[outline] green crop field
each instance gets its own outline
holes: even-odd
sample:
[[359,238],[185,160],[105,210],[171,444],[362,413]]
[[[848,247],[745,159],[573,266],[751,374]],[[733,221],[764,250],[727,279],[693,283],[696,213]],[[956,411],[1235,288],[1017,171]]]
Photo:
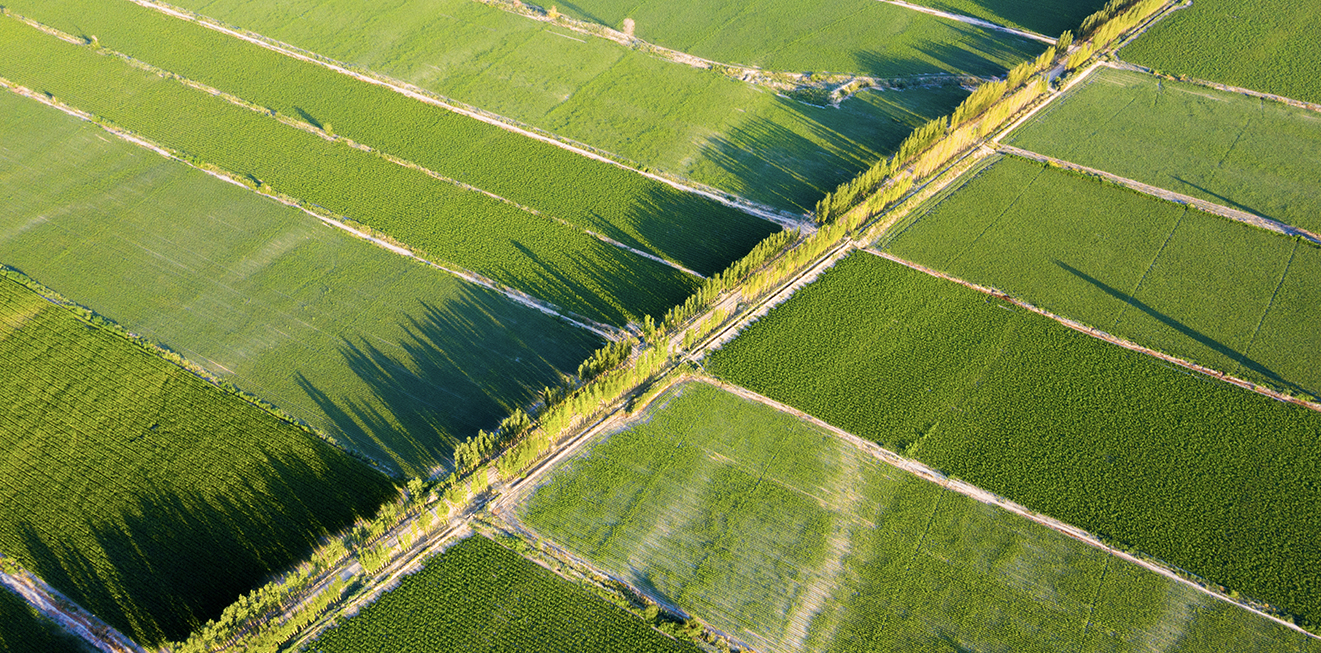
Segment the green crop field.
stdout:
[[991,507],[882,463],[869,453],[801,419],[700,382],[684,384],[660,397],[637,424],[609,435],[553,473],[519,510],[523,521],[563,546],[763,651],[1123,651],[1302,650],[1306,637],[1005,511]]
[[977,292],[861,252],[849,257],[715,354],[708,366],[727,379],[811,413],[835,425],[1032,508],[1286,610],[1311,624],[1321,623],[1321,517],[1314,507],[1321,498],[1321,414],[1218,382],[1073,331],[1049,319],[995,301]]
[[107,135],[99,128],[14,94],[0,93],[0,196],[0,259],[134,331],[159,342],[406,476],[422,476],[448,460],[451,442],[490,428],[587,357],[602,342],[596,336],[445,273],[428,268],[320,223],[314,218]]
[[1076,32],[1084,19],[1105,6],[1106,0],[1067,0],[1045,3],[1035,0],[921,0],[914,3],[953,13],[974,17],[1001,25],[1034,31],[1045,36],[1056,37],[1067,30]]
[[84,607],[144,645],[181,637],[272,574],[303,557],[326,534],[370,513],[394,493],[387,479],[311,434],[221,390],[106,327],[93,325],[8,276],[0,279],[0,421],[0,506],[0,550]]
[[1245,3],[1234,0],[1200,0],[1191,6],[1179,10],[1159,23],[1119,53],[1122,58],[1172,75],[1182,75],[1275,94],[1303,101],[1321,102],[1321,82],[1314,73],[1321,62],[1321,51],[1314,46],[1313,38],[1321,29],[1321,16],[1312,0],[1261,0]]
[[306,649],[318,653],[408,652],[413,653],[550,651],[592,653],[600,651],[697,653],[697,646],[677,642],[600,597],[484,537],[478,535],[461,541],[428,562],[422,570],[404,578],[398,587],[320,637]]
[[70,33],[95,34],[100,45],[319,127],[330,125],[334,133],[418,164],[433,171],[599,233],[708,275],[715,274],[778,228],[774,224],[708,199],[635,173],[396,93],[164,14],[123,0],[97,0],[91,12],[87,1],[46,2],[8,4],[10,10]]
[[1315,191],[1321,184],[1321,116],[1313,111],[1185,83],[1167,81],[1141,73],[1100,68],[1065,98],[1055,103],[1012,134],[1008,142],[1019,147],[1105,171],[1321,233],[1321,199]]
[[61,630],[59,626],[36,612],[22,598],[5,588],[0,588],[0,653],[90,653],[90,648],[83,645],[82,641]]
[[384,73],[429,90],[611,152],[648,167],[683,176],[756,200],[787,209],[809,210],[822,195],[890,153],[912,129],[953,109],[968,93],[957,86],[863,93],[843,103],[839,109],[816,107],[719,74],[661,60],[604,39],[588,38],[469,0],[403,0],[388,7],[349,0],[188,0],[177,3],[220,20],[350,63]]
[[87,47],[72,45],[7,17],[0,19],[0,75],[94,114],[203,161],[262,182],[282,192],[369,225],[440,260],[476,271],[569,309],[618,325],[646,314],[660,314],[686,296],[696,286],[696,279],[675,269],[623,250],[540,216],[338,143],[334,143],[173,81],[145,72]]
[[1313,289],[1320,285],[1321,248],[1054,168],[1010,156],[981,171],[886,245],[893,254],[973,282],[996,288],[1051,311],[1147,346],[1298,395],[1321,396],[1321,331],[1299,327],[1321,319],[1321,306]]

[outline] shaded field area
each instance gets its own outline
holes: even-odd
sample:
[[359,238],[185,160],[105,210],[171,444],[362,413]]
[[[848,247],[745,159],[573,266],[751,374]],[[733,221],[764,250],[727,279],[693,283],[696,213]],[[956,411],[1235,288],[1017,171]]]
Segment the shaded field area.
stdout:
[[1321,82],[1315,72],[1321,61],[1321,52],[1314,45],[1313,36],[1321,31],[1321,16],[1312,0],[1259,0],[1248,4],[1232,0],[1199,0],[1190,7],[1181,9],[1155,25],[1142,36],[1119,52],[1123,59],[1173,75],[1183,75],[1316,103],[1321,102]]
[[494,426],[512,411],[532,401],[536,392],[570,372],[603,341],[591,333],[326,226],[314,218],[110,136],[97,127],[11,93],[0,93],[0,191],[6,199],[0,214],[0,259],[139,334],[153,339],[403,475],[420,477],[449,462],[452,443]]
[[883,463],[862,449],[804,420],[698,381],[673,388],[648,409],[640,423],[607,436],[558,470],[519,508],[525,523],[596,564],[732,634],[761,651],[1169,651],[1305,651],[1305,636],[1005,511],[981,503]]
[[1106,0],[1067,0],[1045,3],[1034,0],[919,0],[913,3],[952,13],[974,17],[1000,25],[1033,31],[1048,37],[1056,37],[1067,30],[1076,32],[1084,19],[1089,15],[1102,9],[1106,4]]
[[402,0],[383,4],[341,0],[189,0],[175,3],[218,19],[350,63],[383,73],[454,99],[617,154],[644,166],[682,176],[785,209],[808,210],[825,194],[884,156],[889,156],[912,129],[949,112],[968,94],[961,87],[910,88],[901,92],[865,93],[835,109],[811,106],[714,72],[661,60],[604,39],[579,35],[469,0]]
[[99,45],[237,96],[249,102],[413,162],[449,178],[461,181],[708,275],[718,273],[778,227],[733,208],[621,168],[416,100],[398,93],[123,0],[17,2],[7,8],[68,33],[95,36]]
[[357,221],[414,247],[429,257],[480,273],[575,312],[618,325],[646,314],[658,315],[684,298],[696,286],[696,279],[675,269],[602,242],[578,230],[489,197],[308,132],[285,125],[274,119],[99,53],[94,47],[70,44],[9,17],[0,19],[0,75],[185,153],[189,157],[246,177],[253,185],[263,185]]
[[567,14],[622,30],[625,18],[634,20],[636,37],[670,48],[720,62],[754,66],[770,70],[852,73],[884,77],[943,72],[988,76],[998,75],[1022,61],[1036,57],[1045,49],[1041,44],[998,31],[992,31],[872,0],[841,0],[824,4],[807,0],[756,0],[752,2],[733,0],[577,0],[557,6]]
[[63,631],[58,625],[38,613],[19,596],[11,592],[6,588],[0,587],[0,652],[7,653],[91,653],[93,650],[76,637]]
[[1048,310],[1146,346],[1300,396],[1321,397],[1321,332],[1314,327],[1321,318],[1321,247],[1033,162],[1008,156],[963,181],[962,186],[885,245],[892,254],[979,284],[993,287]]
[[76,310],[59,306],[8,275],[0,279],[0,386],[0,466],[0,549],[64,594],[143,645],[185,637],[194,626],[216,616],[238,596],[306,555],[321,537],[371,513],[395,492],[389,480],[312,434],[202,380],[110,328],[86,321]]
[[427,562],[422,570],[402,579],[400,585],[308,645],[307,650],[319,653],[400,653],[553,651],[591,653],[599,651],[698,653],[699,649],[666,636],[641,619],[608,602],[585,587],[568,580],[480,535],[461,541]]
[[724,378],[811,413],[835,425],[1026,506],[1270,604],[1311,625],[1321,623],[1321,516],[1313,508],[1321,497],[1321,414],[1204,377],[1091,337],[959,285],[923,274],[862,252],[849,257],[715,354],[708,366]]
[[1186,83],[1174,82],[1135,72],[1102,68],[1011,135],[1007,142],[1013,145],[1272,219],[1321,234],[1321,199],[1315,191],[1321,184],[1321,113]]

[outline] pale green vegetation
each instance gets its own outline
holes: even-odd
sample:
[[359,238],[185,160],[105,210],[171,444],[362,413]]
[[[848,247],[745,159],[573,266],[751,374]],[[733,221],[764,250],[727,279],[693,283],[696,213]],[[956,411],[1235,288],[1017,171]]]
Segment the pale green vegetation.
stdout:
[[994,300],[984,294],[865,253],[851,255],[714,354],[708,366],[727,379],[791,405],[1002,496],[1270,604],[1308,624],[1321,624],[1321,550],[1312,545],[1321,538],[1321,514],[1313,508],[1321,499],[1321,414],[1220,382],[1078,332],[1045,317]]
[[1212,81],[1311,102],[1321,102],[1321,80],[1315,72],[1321,61],[1321,51],[1315,45],[1315,35],[1321,31],[1321,15],[1314,0],[1198,0],[1159,23],[1119,53],[1124,59],[1171,74]]
[[1011,135],[1008,142],[1016,146],[1273,219],[1321,234],[1321,115],[1317,112],[1186,83],[1174,82],[1141,73],[1102,68]]
[[783,208],[809,210],[821,196],[891,152],[911,130],[953,109],[968,93],[956,86],[862,93],[836,108],[811,106],[711,71],[665,61],[603,39],[576,34],[469,0],[405,0],[384,4],[342,0],[186,0],[175,3],[222,21],[408,82],[442,95],[602,149],[651,168],[675,174]]
[[0,653],[90,653],[92,650],[75,637],[65,632],[56,624],[38,613],[20,597],[0,586]]
[[885,464],[857,446],[803,420],[697,381],[664,393],[637,424],[605,437],[554,473],[520,509],[524,522],[572,551],[764,651],[1061,651],[1302,651],[1306,637],[998,508],[993,508]]
[[1152,348],[1296,394],[1321,396],[1321,330],[1299,327],[1321,319],[1315,288],[1321,285],[1321,248],[1247,225],[1200,212],[1065,171],[1010,156],[966,178],[958,190],[925,213],[886,245],[893,254],[973,282],[996,288],[1051,311]]
[[98,127],[5,91],[0,97],[0,197],[0,260],[32,275],[79,302],[160,343],[394,469],[414,477],[447,462],[453,442],[491,428],[514,409],[531,401],[534,393],[572,370],[601,342],[596,336],[443,272],[423,266],[323,224],[312,217],[115,138]]
[[201,379],[80,310],[56,304],[14,272],[0,275],[0,430],[0,551],[112,626],[147,646],[182,637],[238,597],[308,554],[322,537],[370,514],[395,491],[386,478],[303,429]]

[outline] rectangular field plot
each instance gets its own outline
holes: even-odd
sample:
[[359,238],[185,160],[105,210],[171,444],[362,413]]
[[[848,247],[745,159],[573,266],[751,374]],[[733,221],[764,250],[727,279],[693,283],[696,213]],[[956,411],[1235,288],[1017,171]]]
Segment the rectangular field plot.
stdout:
[[1235,0],[1200,0],[1164,19],[1119,53],[1122,58],[1173,75],[1183,75],[1315,103],[1321,102],[1321,82],[1314,73],[1321,62],[1321,50],[1316,49],[1313,38],[1321,29],[1321,17],[1313,0],[1256,0],[1246,3]]
[[1321,305],[1311,290],[1320,284],[1321,248],[1260,229],[1022,159],[1007,156],[961,181],[961,186],[884,245],[895,255],[975,283],[996,288],[1040,307],[1143,345],[1300,396],[1321,396],[1321,370],[1314,352],[1321,350],[1321,329],[1301,327],[1321,321]]
[[274,118],[100,54],[94,47],[71,44],[8,17],[0,17],[0,76],[56,98],[195,158],[371,227],[442,262],[482,274],[572,311],[620,326],[645,314],[659,314],[691,293],[698,280],[674,268],[605,243],[581,231],[515,205],[387,161],[372,154],[281,123]]
[[708,366],[721,376],[1034,509],[1268,603],[1314,625],[1321,622],[1321,514],[1313,508],[1321,498],[1321,414],[1234,387],[1096,339],[954,283],[935,278],[864,252],[846,259],[715,354]]
[[[1065,650],[1198,651],[1182,643],[1231,634],[1253,650],[1300,651],[1304,637],[1223,601],[1219,601],[1008,512],[981,503],[883,463],[857,445],[801,419],[702,382],[688,382],[662,395],[635,424],[606,436],[552,474],[518,510],[525,524],[658,598],[670,602],[763,652],[850,651],[1002,650],[1051,652]],[[1128,607],[1157,597],[1141,614],[1129,614]],[[1214,616],[1215,622],[1181,617],[1194,610]]]
[[22,97],[2,92],[0,100],[0,191],[7,198],[0,216],[0,261],[30,274],[74,300],[170,348],[403,475],[422,476],[448,461],[453,441],[490,428],[576,365],[603,342],[595,335],[438,270],[431,269],[320,223],[314,218],[117,139],[96,127]]
[[461,541],[428,562],[422,570],[403,578],[400,585],[306,646],[312,653],[470,653],[511,653],[527,651],[653,653],[698,653],[701,649],[666,636],[643,621],[590,592],[480,535]]
[[1321,113],[1187,83],[1173,82],[1137,72],[1100,68],[1063,98],[1041,112],[1007,139],[1015,146],[1104,171],[1321,233]]
[[87,646],[78,638],[63,631],[60,627],[31,608],[23,599],[6,588],[0,586],[0,651],[19,653],[27,651],[46,653],[92,653],[93,649]]
[[323,536],[368,515],[395,493],[387,479],[314,435],[202,380],[109,328],[85,321],[76,310],[57,305],[8,275],[0,278],[0,465],[0,549],[70,598],[145,646],[181,638],[246,592],[307,554]]
[[349,0],[188,0],[175,3],[225,22],[408,82],[442,95],[605,150],[645,166],[678,175],[784,209],[809,211],[819,198],[881,158],[890,155],[911,130],[936,117],[949,113],[968,93],[957,86],[863,94],[843,102],[841,108],[817,107],[783,97],[771,90],[716,73],[669,62],[604,39],[591,38],[468,0],[406,0],[386,6]]

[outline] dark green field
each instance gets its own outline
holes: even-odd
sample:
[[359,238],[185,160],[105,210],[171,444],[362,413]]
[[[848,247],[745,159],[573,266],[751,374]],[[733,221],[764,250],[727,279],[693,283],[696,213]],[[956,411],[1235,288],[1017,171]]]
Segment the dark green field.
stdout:
[[0,506],[0,551],[17,559],[30,571],[136,641],[149,645],[184,637],[198,624],[217,615],[233,600],[304,557],[323,535],[343,528],[395,494],[385,477],[303,430],[221,390],[106,327],[95,326],[7,276],[0,279],[0,399]]
[[82,641],[63,631],[57,624],[36,613],[21,597],[0,586],[0,653],[90,653],[91,649],[85,646]]
[[1106,0],[1056,0],[1052,2],[1042,2],[1038,0],[920,0],[913,3],[927,6],[952,13],[970,16],[1001,25],[1034,31],[1049,37],[1056,37],[1066,30],[1076,31],[1087,16],[1103,8]]
[[1321,496],[1321,414],[1196,375],[1090,337],[967,289],[861,252],[845,260],[715,354],[708,365],[722,377],[809,412],[833,424],[1032,508],[1281,608],[1312,624],[1321,623],[1321,514],[1314,509]]

